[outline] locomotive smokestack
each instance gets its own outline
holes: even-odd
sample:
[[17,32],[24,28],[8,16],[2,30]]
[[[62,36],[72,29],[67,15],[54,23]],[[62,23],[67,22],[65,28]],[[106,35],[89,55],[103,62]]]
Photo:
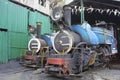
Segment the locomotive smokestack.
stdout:
[[37,26],[37,38],[40,38],[41,32],[41,27],[42,23],[40,22],[36,22]]
[[63,8],[64,12],[64,16],[63,16],[66,24],[67,24],[70,29],[71,25],[71,7],[67,5],[66,4]]

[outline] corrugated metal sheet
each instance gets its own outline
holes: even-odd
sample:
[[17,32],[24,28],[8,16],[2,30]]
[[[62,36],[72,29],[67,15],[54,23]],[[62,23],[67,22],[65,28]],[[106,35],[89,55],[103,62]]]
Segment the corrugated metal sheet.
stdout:
[[36,14],[37,20],[38,20],[42,22],[42,26],[41,31],[42,35],[44,33],[51,33],[50,27],[51,29],[50,18],[47,16],[41,15],[41,14],[37,12],[37,16]]
[[7,63],[9,54],[8,47],[8,40],[7,42],[8,38],[7,35],[8,37],[7,32],[0,31],[0,63]]
[[[27,45],[30,38],[30,35],[29,37],[27,29],[28,19],[28,10],[24,7],[21,6],[8,1],[9,0],[0,0],[0,28],[4,28],[9,30],[6,32],[0,32],[0,62],[6,63],[9,59],[13,59],[19,57],[20,52],[21,48],[23,51],[23,49],[27,49]],[[50,26],[50,19],[49,17],[42,14],[36,11],[34,12],[30,11],[30,19],[29,21],[30,25],[36,26],[36,22],[42,22],[42,34],[47,32],[47,33],[51,33]]]
[[8,27],[9,29],[7,30],[14,32],[27,32],[27,22],[28,22],[27,18],[28,10],[25,8],[11,2],[9,2],[8,9]]
[[6,1],[2,0],[0,0],[0,28],[7,28],[7,17],[8,11],[7,13],[8,9],[6,8],[8,8],[7,4],[8,4]]
[[[42,22],[41,34],[47,33],[51,33],[51,29],[50,31],[51,26],[50,21],[50,17],[44,15],[36,11],[34,12],[30,12],[30,18],[29,22],[30,20],[30,25],[36,26],[36,22]],[[46,31],[47,31],[47,32],[46,33]]]
[[9,32],[10,48],[10,54],[11,52],[10,56],[10,60],[11,59],[19,57],[20,53],[20,50],[23,49],[27,49],[28,39],[28,34],[24,33],[14,32]]

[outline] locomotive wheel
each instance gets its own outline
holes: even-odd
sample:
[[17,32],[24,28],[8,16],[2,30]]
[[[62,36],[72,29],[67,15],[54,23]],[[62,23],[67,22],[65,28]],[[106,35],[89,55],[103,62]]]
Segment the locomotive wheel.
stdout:
[[[84,42],[80,42],[74,49],[72,53],[72,62],[73,60],[72,67],[72,73],[75,74],[81,73],[83,70],[83,62],[84,56],[83,55],[84,51],[84,47],[83,49],[84,45],[86,45],[86,43]],[[79,48],[79,49],[78,50],[78,48]]]
[[103,65],[104,69],[105,67],[108,68],[110,67],[110,62],[111,56],[108,49],[107,48],[103,48],[102,51],[103,54],[102,55],[103,59],[102,57]]
[[111,55],[109,55],[109,53],[108,49],[105,49],[106,53],[108,53],[107,57],[105,54],[105,65],[106,63],[105,67],[110,68],[110,65]]

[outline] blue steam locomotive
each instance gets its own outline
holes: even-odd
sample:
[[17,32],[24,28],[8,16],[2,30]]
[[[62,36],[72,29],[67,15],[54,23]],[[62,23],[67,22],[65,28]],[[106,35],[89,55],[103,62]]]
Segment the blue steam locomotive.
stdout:
[[[86,22],[82,23],[81,25],[79,24],[75,25],[71,25],[71,18],[70,12],[71,8],[69,6],[65,6],[64,9],[62,9],[58,7],[55,8],[52,13],[52,18],[58,25],[60,29],[54,36],[52,43],[53,48],[56,53],[50,53],[50,54],[47,58],[47,60],[45,68],[46,73],[56,73],[56,72],[61,75],[62,74],[66,75],[66,74],[70,75],[71,74],[75,74],[83,72],[86,69],[91,66],[95,66],[100,65],[109,66],[109,62],[111,59],[111,55],[117,53],[116,42],[116,40],[114,36],[113,26],[110,26],[112,25],[105,23],[106,24],[99,23],[95,25],[97,26],[91,26]],[[65,18],[63,23],[62,19],[63,20],[61,17]],[[62,10],[64,11],[61,11]]]

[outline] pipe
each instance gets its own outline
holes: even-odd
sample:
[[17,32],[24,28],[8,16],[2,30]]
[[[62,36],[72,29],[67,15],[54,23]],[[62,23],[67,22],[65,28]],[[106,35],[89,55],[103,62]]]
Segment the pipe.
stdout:
[[64,12],[63,16],[64,16],[65,23],[68,25],[66,26],[70,28],[71,26],[71,7],[67,5],[66,4],[63,8]]
[[81,0],[81,4],[80,2],[81,8],[81,24],[84,23],[85,19],[84,16],[85,18],[84,13],[84,5],[83,0]]
[[41,32],[41,27],[42,23],[40,22],[36,22],[37,26],[37,30],[36,28],[37,32],[37,36],[35,37],[40,38]]

